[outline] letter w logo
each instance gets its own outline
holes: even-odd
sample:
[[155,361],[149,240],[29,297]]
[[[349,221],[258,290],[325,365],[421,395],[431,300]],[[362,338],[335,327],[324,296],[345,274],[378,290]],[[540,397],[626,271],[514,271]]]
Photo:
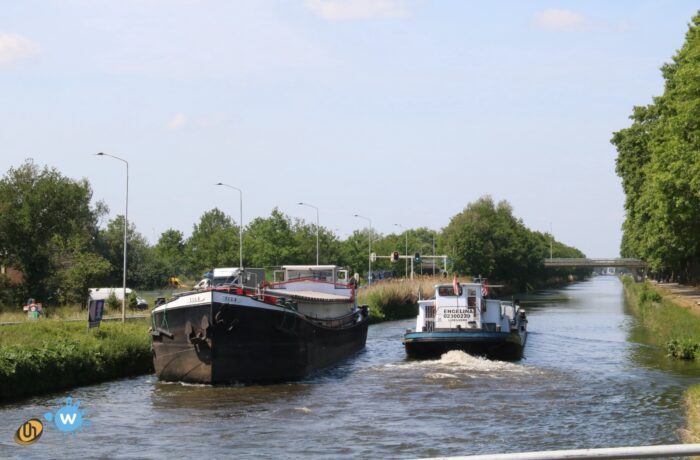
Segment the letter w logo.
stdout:
[[75,421],[77,415],[76,413],[68,414],[61,413],[60,416],[61,421],[64,425],[68,424],[72,425]]

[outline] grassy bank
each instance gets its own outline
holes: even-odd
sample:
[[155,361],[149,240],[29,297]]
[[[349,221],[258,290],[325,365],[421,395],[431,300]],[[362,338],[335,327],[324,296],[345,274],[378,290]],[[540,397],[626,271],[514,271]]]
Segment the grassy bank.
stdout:
[[669,356],[681,359],[700,359],[700,316],[693,310],[676,303],[668,298],[660,294],[658,290],[648,283],[637,283],[628,277],[624,277],[623,281],[625,288],[625,295],[628,300],[628,304],[645,328],[652,332],[658,345],[665,346]]
[[150,339],[147,333],[149,324],[146,320],[127,323],[103,323],[99,328],[88,331],[85,323],[69,323],[57,321],[43,320],[22,324],[2,327],[0,335],[0,401],[14,400],[26,396],[145,373],[152,372],[152,361],[150,349]]
[[[623,278],[625,293],[629,306],[635,315],[648,330],[652,331],[659,346],[665,346],[670,358],[685,359],[700,359],[700,315],[687,306],[681,305],[664,296],[656,289],[647,283],[636,283],[630,278]],[[700,442],[700,384],[689,387],[686,391],[685,399],[687,428],[683,431],[683,441],[690,443]]]

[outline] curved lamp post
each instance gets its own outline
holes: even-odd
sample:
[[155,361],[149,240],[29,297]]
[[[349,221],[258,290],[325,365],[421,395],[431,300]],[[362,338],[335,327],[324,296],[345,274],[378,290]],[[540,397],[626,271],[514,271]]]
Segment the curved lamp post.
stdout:
[[[239,268],[243,271],[243,228],[242,205],[242,190],[236,187],[220,182],[215,185],[227,187],[238,191],[240,200],[239,227]],[[240,274],[239,278],[243,276]]]
[[298,205],[305,206],[312,208],[316,210],[316,245],[316,264],[318,267],[319,263],[319,212],[319,208],[313,205],[307,203],[301,202],[299,202]]
[[129,166],[128,161],[122,158],[109,154],[100,152],[95,155],[100,156],[106,156],[123,162],[126,166],[126,198],[124,222],[124,232],[123,243],[124,247],[123,252],[123,288],[122,311],[122,322],[125,322],[126,316],[126,287],[127,265],[127,239],[128,217],[128,202]]
[[369,254],[368,261],[369,259],[368,270],[368,286],[371,286],[371,270],[372,262],[371,258],[372,226],[372,222],[370,218],[358,214],[354,214],[354,217],[363,219],[368,221],[369,225],[368,239],[369,241]]

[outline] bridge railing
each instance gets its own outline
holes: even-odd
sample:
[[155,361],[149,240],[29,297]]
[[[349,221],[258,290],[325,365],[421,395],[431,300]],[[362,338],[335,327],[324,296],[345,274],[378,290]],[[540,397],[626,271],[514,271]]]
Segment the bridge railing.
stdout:
[[638,268],[647,268],[648,264],[644,260],[633,258],[602,258],[598,259],[588,258],[551,258],[544,260],[544,266],[553,268],[558,267],[615,267]]

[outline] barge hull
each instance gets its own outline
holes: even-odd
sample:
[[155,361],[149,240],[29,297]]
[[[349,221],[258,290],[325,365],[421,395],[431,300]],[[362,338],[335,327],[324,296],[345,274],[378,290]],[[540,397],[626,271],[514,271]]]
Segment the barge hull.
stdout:
[[[162,334],[153,340],[154,363],[158,377],[163,380],[180,381],[195,383],[273,382],[297,380],[351,356],[365,347],[369,319],[364,317],[359,321],[352,321],[344,327],[326,327],[292,310],[280,308],[265,308],[213,302],[209,305],[176,309],[166,312],[172,338]],[[154,315],[155,325],[163,322],[162,311]]]

